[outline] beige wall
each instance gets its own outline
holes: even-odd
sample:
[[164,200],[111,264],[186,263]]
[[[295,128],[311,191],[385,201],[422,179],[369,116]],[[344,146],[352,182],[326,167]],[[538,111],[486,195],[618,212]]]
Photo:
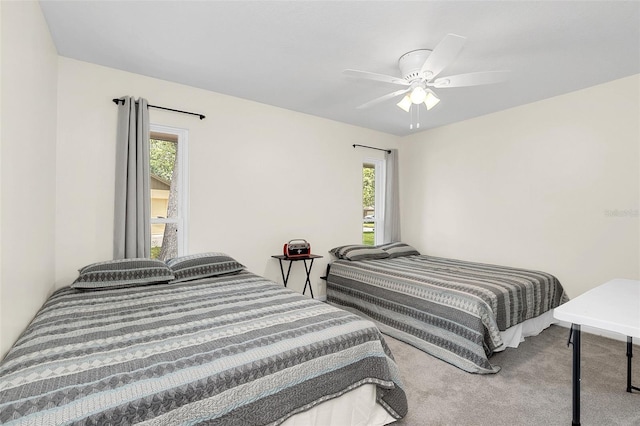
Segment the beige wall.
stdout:
[[[319,279],[328,260],[328,250],[336,245],[361,241],[361,165],[364,157],[381,156],[378,151],[353,149],[354,143],[393,148],[398,144],[393,136],[261,104],[61,57],[59,61],[59,104],[57,168],[56,254],[56,286],[68,285],[76,277],[78,268],[88,263],[109,259],[112,253],[113,208],[116,107],[110,99],[125,95],[143,96],[153,104],[202,113],[205,119],[150,108],[151,123],[189,129],[189,221],[188,244],[190,252],[223,251],[235,257],[253,271],[281,283],[279,265],[269,256],[281,253],[283,244],[292,238],[306,238],[311,244],[314,252],[326,256],[313,267],[313,283],[316,294],[324,294],[324,283]],[[303,290],[303,265],[299,263],[293,267],[290,283],[294,289]]]
[[614,277],[640,279],[640,231],[638,214],[640,194],[639,166],[640,162],[640,76],[636,75],[576,92],[425,132],[402,139],[400,148],[401,194],[404,239],[428,254],[546,270],[559,278],[572,298]]
[[55,251],[54,240],[55,218],[55,159],[57,72],[57,53],[52,41],[38,2],[1,2],[1,102],[2,106],[0,147],[1,167],[1,186],[0,195],[2,210],[0,224],[0,358],[4,355],[53,289]]
[[[563,96],[403,138],[396,137],[311,116],[57,56],[37,2],[0,2],[2,46],[0,235],[0,356],[5,352],[53,289],[71,283],[82,265],[111,258],[112,238],[116,108],[110,99],[124,95],[144,96],[154,104],[204,113],[206,119],[150,109],[152,123],[189,129],[189,177],[190,183],[189,252],[222,250],[236,257],[251,270],[280,282],[280,270],[270,255],[279,253],[283,243],[293,238],[306,238],[324,259],[314,265],[313,282],[317,294],[325,293],[320,276],[328,259],[327,250],[335,245],[361,241],[361,164],[365,157],[381,157],[381,152],[351,148],[354,143],[399,149],[404,240],[430,254],[542,269],[558,275],[572,297],[612,277],[639,278],[639,139],[639,75]],[[302,265],[296,264],[291,279],[292,288],[302,290]]]

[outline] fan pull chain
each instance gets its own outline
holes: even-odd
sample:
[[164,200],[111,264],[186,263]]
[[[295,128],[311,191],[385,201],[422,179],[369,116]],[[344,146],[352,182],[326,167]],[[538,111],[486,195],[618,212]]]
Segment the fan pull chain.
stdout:
[[413,105],[411,105],[409,110],[410,116],[410,124],[409,129],[412,130],[413,130]]
[[414,108],[415,110],[415,121],[416,123],[415,128],[418,129],[420,128],[420,112],[419,114],[420,109],[420,105],[416,105],[415,109],[412,104],[409,111],[410,113],[410,124],[409,129],[412,130],[414,129]]

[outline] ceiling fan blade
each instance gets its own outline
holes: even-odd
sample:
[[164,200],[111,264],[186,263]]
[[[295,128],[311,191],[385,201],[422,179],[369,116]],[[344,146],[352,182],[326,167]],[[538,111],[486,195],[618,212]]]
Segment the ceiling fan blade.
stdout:
[[433,50],[421,68],[421,73],[427,73],[427,79],[431,79],[438,75],[441,71],[454,61],[463,48],[467,38],[453,34],[448,34]]
[[410,91],[412,89],[408,88],[407,89],[403,89],[384,95],[359,106],[355,109],[365,109],[387,100],[391,99],[398,96],[406,93]]
[[451,76],[439,78],[432,82],[428,83],[428,86],[439,88],[461,87],[499,83],[507,80],[510,71],[490,71],[486,72],[478,72]]
[[361,78],[378,81],[394,84],[409,86],[411,83],[401,78],[387,75],[363,71],[348,69],[343,71],[343,75],[344,74],[351,77]]

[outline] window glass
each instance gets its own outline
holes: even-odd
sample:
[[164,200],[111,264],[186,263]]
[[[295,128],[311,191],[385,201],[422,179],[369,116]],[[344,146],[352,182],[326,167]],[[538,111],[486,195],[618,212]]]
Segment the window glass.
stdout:
[[182,145],[186,143],[186,140],[182,140],[186,134],[179,132],[175,133],[154,131],[158,126],[153,126],[150,135],[150,167],[151,227],[151,258],[166,260],[184,254],[184,228],[186,224],[184,208],[186,194],[184,182],[185,173],[181,169],[185,167],[187,161],[181,161],[181,156],[186,155]]
[[384,159],[378,158],[368,158],[363,161],[362,170],[362,243],[366,245],[379,245],[383,243],[384,239],[384,198],[385,176],[385,163]]
[[362,232],[362,243],[366,245],[375,245],[375,241],[376,223],[375,218],[376,208],[376,169],[374,164],[368,163],[364,163],[362,169],[362,209],[363,213]]

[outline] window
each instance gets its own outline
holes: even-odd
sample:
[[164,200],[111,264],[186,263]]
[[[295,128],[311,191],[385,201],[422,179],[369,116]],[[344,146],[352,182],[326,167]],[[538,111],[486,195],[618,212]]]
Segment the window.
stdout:
[[151,211],[151,257],[164,260],[186,254],[187,182],[187,130],[155,125],[150,125],[150,183]]
[[383,243],[383,236],[384,196],[384,161],[380,159],[368,159],[363,163],[362,170],[362,226],[363,230],[362,235],[362,243],[366,245],[378,245]]

